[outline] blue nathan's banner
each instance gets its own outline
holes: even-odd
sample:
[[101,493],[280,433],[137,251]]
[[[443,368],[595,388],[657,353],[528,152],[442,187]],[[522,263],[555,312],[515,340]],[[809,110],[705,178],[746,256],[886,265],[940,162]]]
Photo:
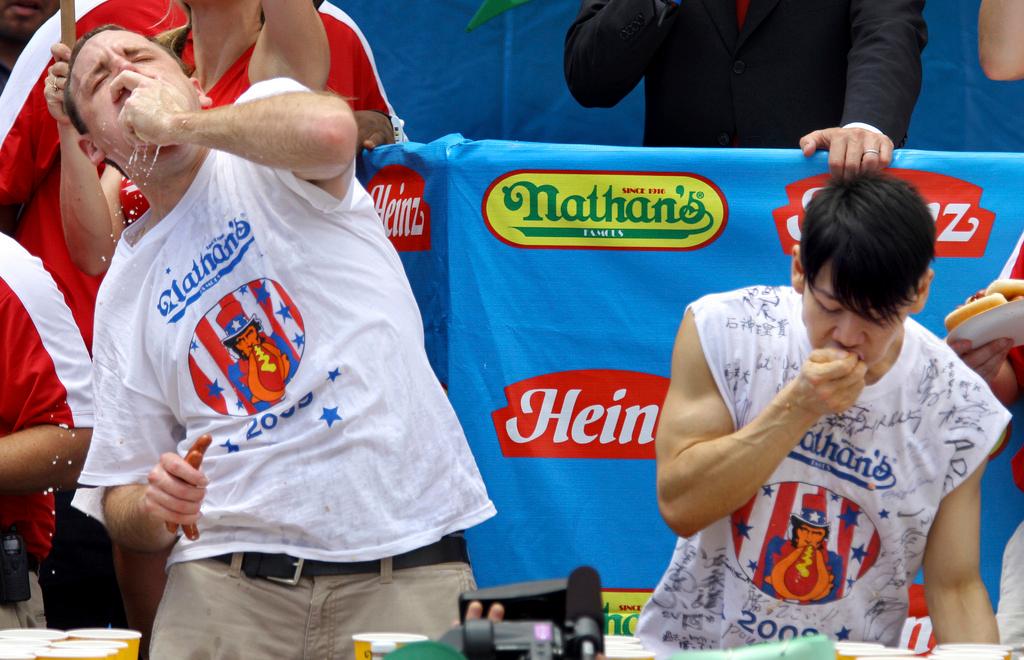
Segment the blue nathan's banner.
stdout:
[[[655,491],[654,432],[667,387],[674,339],[686,305],[706,293],[747,288],[752,302],[767,294],[759,285],[789,284],[791,248],[799,241],[803,207],[827,180],[825,154],[807,160],[796,150],[645,149],[466,141],[451,135],[437,143],[379,148],[368,156],[364,181],[404,261],[424,313],[428,350],[460,418],[499,514],[469,534],[477,579],[483,586],[564,575],[580,563],[596,566],[607,589],[620,590],[622,632],[629,632],[641,600],[629,594],[653,588],[668,564],[676,540],[659,515]],[[999,275],[1022,231],[1024,159],[1010,155],[907,152],[898,152],[890,173],[914,184],[927,200],[937,226],[936,278],[931,299],[918,320],[942,337],[944,315]],[[1002,549],[1022,518],[1024,495],[1015,485],[1010,460],[1022,444],[1019,433],[999,446],[984,478],[982,573],[993,599],[997,598]],[[844,468],[873,486],[894,479],[892,467],[839,451],[852,463]],[[755,334],[785,333],[786,327],[755,313],[733,320]],[[871,560],[873,528],[863,527],[861,543]]]

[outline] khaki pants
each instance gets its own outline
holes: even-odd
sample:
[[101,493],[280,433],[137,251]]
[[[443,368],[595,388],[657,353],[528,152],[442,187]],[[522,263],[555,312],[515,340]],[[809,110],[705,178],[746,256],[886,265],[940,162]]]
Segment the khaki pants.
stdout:
[[0,629],[17,628],[46,628],[42,595],[37,576],[34,572],[29,574],[30,584],[30,599],[26,601],[7,604],[0,604]]
[[461,592],[476,588],[471,569],[466,563],[448,563],[391,572],[389,560],[383,560],[381,573],[304,578],[294,587],[259,578],[247,578],[238,568],[210,559],[173,564],[154,624],[150,655],[153,660],[353,660],[352,634],[364,632],[396,632],[419,633],[435,638],[450,628],[458,616],[457,598]]

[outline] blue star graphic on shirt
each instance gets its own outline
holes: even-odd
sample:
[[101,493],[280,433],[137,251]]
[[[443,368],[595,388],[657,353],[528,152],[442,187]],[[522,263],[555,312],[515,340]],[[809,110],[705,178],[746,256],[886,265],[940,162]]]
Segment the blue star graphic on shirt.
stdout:
[[756,572],[757,568],[757,564],[754,560],[749,560],[747,565],[749,569],[752,573]]
[[749,526],[742,522],[738,522],[736,525],[736,533],[741,536],[745,538],[749,539],[749,532],[754,528],[751,526]]
[[323,408],[323,413],[319,419],[324,420],[327,424],[329,428],[332,427],[333,423],[342,419],[342,418],[338,413],[338,407],[332,408]]
[[840,630],[836,632],[836,636],[837,640],[842,641],[848,641],[851,631],[844,626]]
[[855,579],[851,578],[847,578],[847,589],[852,588],[853,584],[855,583]]
[[852,549],[852,555],[855,560],[862,562],[867,553],[864,548],[863,544]]
[[215,380],[212,384],[208,385],[208,397],[214,398],[220,396],[224,390],[219,385],[219,381]]
[[884,519],[888,519],[890,514],[890,512],[884,509],[879,511],[879,514],[880,518]]
[[171,270],[168,266],[165,271],[165,274],[171,274]]
[[233,444],[230,440],[226,440],[225,442],[218,445],[225,448],[229,454],[232,453],[237,452],[241,449],[238,445]]
[[847,525],[855,527],[858,526],[858,519],[861,512],[853,509],[848,509],[847,511],[839,516],[839,519],[846,523]]
[[836,494],[832,494],[831,496],[831,500],[834,502],[838,502],[840,500],[840,496]]
[[236,400],[236,406],[239,410],[243,410],[245,406],[244,405],[240,400]]
[[328,380],[334,382],[336,378],[340,377],[341,373],[340,372],[340,368],[336,368],[328,372]]
[[257,302],[261,304],[268,300],[270,296],[266,289],[265,285],[262,282],[255,290],[256,298]]
[[198,349],[199,347],[196,341],[193,339],[190,344],[190,351],[194,351]]
[[767,486],[762,486],[763,495],[769,497],[773,495],[774,493],[774,489],[769,485]]
[[248,285],[244,285],[238,289],[239,293],[243,294],[247,293],[248,289]]
[[281,302],[279,308],[276,313],[281,316],[282,322],[292,318],[290,312],[290,307]]
[[296,334],[293,338],[293,342],[298,348],[302,348],[304,345],[304,335]]

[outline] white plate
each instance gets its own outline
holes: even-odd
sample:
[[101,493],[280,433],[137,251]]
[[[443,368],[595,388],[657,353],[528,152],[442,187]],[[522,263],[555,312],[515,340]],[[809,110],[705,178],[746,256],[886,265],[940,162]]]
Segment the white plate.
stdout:
[[949,340],[969,340],[975,348],[991,341],[1004,337],[1008,337],[1014,340],[1015,347],[1024,344],[1024,300],[1018,300],[995,307],[969,319],[958,326],[949,334]]

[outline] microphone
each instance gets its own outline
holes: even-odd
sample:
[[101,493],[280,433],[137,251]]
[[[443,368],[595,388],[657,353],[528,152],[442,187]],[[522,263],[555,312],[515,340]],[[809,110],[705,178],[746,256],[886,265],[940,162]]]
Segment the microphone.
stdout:
[[596,654],[603,652],[603,623],[604,619],[601,598],[601,585],[598,573],[591,567],[584,566],[576,569],[569,575],[566,588],[566,623],[569,630],[567,647],[570,651],[567,657],[577,657],[581,660],[594,660]]

